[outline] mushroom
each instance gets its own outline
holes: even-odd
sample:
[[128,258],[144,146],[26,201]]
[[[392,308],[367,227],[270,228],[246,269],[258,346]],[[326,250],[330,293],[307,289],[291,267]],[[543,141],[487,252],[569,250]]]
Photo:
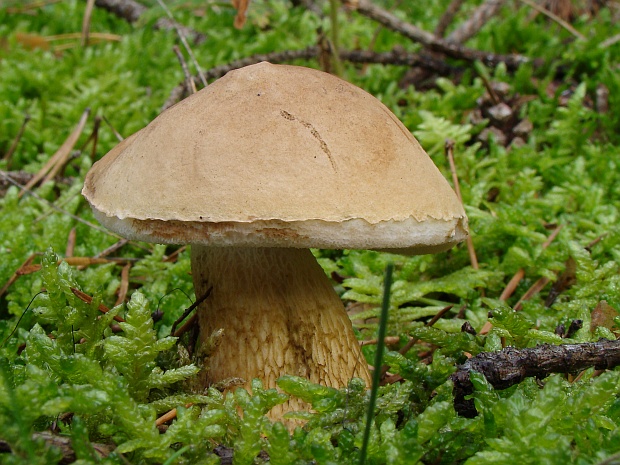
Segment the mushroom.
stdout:
[[[444,252],[467,236],[467,219],[460,201],[418,142],[389,109],[367,92],[330,74],[303,67],[262,63],[235,70],[159,115],[154,121],[116,146],[88,171],[83,192],[100,223],[129,239],[171,244],[191,244],[192,275],[197,296],[213,291],[197,311],[200,339],[203,344],[215,330],[224,329],[220,344],[209,358],[201,379],[207,385],[236,376],[249,382],[258,377],[270,389],[283,374],[297,375],[330,387],[344,387],[353,376],[370,383],[369,371],[340,298],[308,248],[373,249],[412,254]],[[294,399],[272,415],[278,418],[283,411],[302,408]]]

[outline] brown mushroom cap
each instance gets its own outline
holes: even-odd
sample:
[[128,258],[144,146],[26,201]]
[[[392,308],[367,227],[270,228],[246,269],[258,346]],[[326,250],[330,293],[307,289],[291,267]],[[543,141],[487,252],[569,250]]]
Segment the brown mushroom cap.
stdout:
[[265,62],[235,70],[161,114],[145,128],[125,140],[94,165],[86,177],[83,193],[91,204],[100,223],[128,238],[164,243],[189,243],[224,246],[392,249],[409,253],[427,253],[448,249],[467,235],[467,220],[460,201],[418,142],[388,108],[370,94],[330,74],[303,67],[270,64]]

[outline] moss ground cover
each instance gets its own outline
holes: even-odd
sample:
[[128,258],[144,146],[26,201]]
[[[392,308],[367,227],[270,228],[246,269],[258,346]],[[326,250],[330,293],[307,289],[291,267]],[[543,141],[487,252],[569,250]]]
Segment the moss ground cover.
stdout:
[[[569,375],[553,374],[541,380],[529,378],[504,390],[495,390],[482,375],[472,374],[476,418],[465,418],[454,411],[451,375],[470,355],[517,347],[616,339],[620,328],[620,131],[620,42],[608,41],[618,33],[619,6],[609,1],[596,11],[576,10],[570,20],[583,39],[521,3],[508,3],[466,43],[468,47],[500,54],[519,53],[542,61],[512,70],[446,58],[455,73],[413,80],[406,66],[343,63],[343,77],[381,98],[413,132],[447,178],[453,179],[443,145],[453,139],[456,168],[479,266],[472,265],[466,244],[434,256],[405,257],[366,251],[314,251],[344,299],[369,363],[374,361],[385,266],[394,262],[388,329],[390,344],[382,360],[390,368],[377,398],[365,463],[555,463],[603,464],[620,462],[620,370],[591,368]],[[197,364],[186,333],[179,339],[169,336],[174,322],[193,300],[188,250],[129,242],[108,255],[105,263],[84,264],[118,242],[118,238],[92,226],[96,223],[79,192],[88,167],[117,143],[112,127],[125,137],[152,121],[184,75],[172,50],[178,35],[152,27],[165,14],[154,1],[134,25],[101,8],[94,8],[90,31],[112,36],[83,48],[70,34],[81,31],[86,2],[67,0],[26,9],[23,2],[8,0],[0,6],[0,170],[14,177],[37,173],[69,136],[88,107],[91,113],[61,176],[24,195],[3,176],[0,203],[0,287],[0,351],[0,432],[2,464],[97,463],[122,464],[219,464],[230,453],[237,464],[358,463],[369,395],[358,379],[341,391],[314,385],[295,377],[282,378],[279,391],[265,389],[255,380],[251,394],[242,389],[227,395],[195,385]],[[317,31],[330,31],[329,4],[316,3],[324,15],[278,0],[251,3],[245,27],[234,29],[235,10],[227,2],[169,1],[175,20],[207,36],[191,49],[204,70],[255,54],[300,49],[317,43]],[[421,47],[352,10],[338,10],[340,48],[417,53]],[[404,20],[432,32],[450,2],[407,4],[376,2]],[[315,411],[301,414],[307,425],[292,432],[264,415],[289,394],[308,401]],[[470,17],[478,2],[465,2],[448,33]],[[27,114],[30,118],[14,152],[6,158]],[[103,117],[94,151],[88,136]],[[157,419],[174,408],[177,417],[159,425]],[[499,102],[509,107],[509,117],[494,113]],[[293,62],[319,68],[317,59]],[[474,331],[461,331],[466,322]]]

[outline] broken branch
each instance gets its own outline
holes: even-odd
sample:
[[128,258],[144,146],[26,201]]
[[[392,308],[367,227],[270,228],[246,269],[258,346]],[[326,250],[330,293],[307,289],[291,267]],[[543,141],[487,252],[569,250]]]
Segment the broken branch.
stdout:
[[452,58],[473,62],[480,61],[489,67],[494,67],[501,63],[505,64],[508,69],[514,70],[523,64],[540,61],[516,54],[508,55],[502,55],[471,49],[454,42],[439,38],[431,33],[404,21],[387,11],[375,5],[368,0],[358,0],[352,7],[360,13],[392,30],[401,34],[413,41],[419,43],[433,51],[442,53]]
[[470,372],[474,371],[483,374],[489,383],[496,389],[505,389],[524,380],[527,376],[542,379],[554,373],[575,373],[591,367],[598,369],[610,369],[620,364],[620,340],[604,340],[594,343],[566,344],[557,346],[544,344],[533,348],[518,349],[510,347],[498,352],[483,352],[465,362],[451,377],[454,384],[454,402],[455,410],[462,416],[471,418],[477,415],[473,399],[465,399],[465,397],[471,395],[474,389],[470,377]]
[[[96,0],[95,4],[99,7],[105,9],[130,23],[134,23],[149,9],[135,0]],[[179,24],[167,18],[159,18],[154,25],[155,29],[168,30],[179,30],[195,44],[199,44],[205,40],[205,35],[185,26]]]

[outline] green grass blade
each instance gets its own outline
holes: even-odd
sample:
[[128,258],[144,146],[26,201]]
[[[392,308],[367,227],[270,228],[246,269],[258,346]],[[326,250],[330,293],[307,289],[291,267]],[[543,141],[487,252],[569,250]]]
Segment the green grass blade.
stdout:
[[381,371],[387,326],[389,306],[390,302],[390,293],[392,282],[392,276],[394,267],[392,263],[388,263],[385,271],[383,296],[381,313],[377,339],[377,345],[375,357],[373,376],[366,422],[362,447],[360,455],[360,465],[364,465],[366,457],[366,455],[377,396],[379,386],[381,377]]

